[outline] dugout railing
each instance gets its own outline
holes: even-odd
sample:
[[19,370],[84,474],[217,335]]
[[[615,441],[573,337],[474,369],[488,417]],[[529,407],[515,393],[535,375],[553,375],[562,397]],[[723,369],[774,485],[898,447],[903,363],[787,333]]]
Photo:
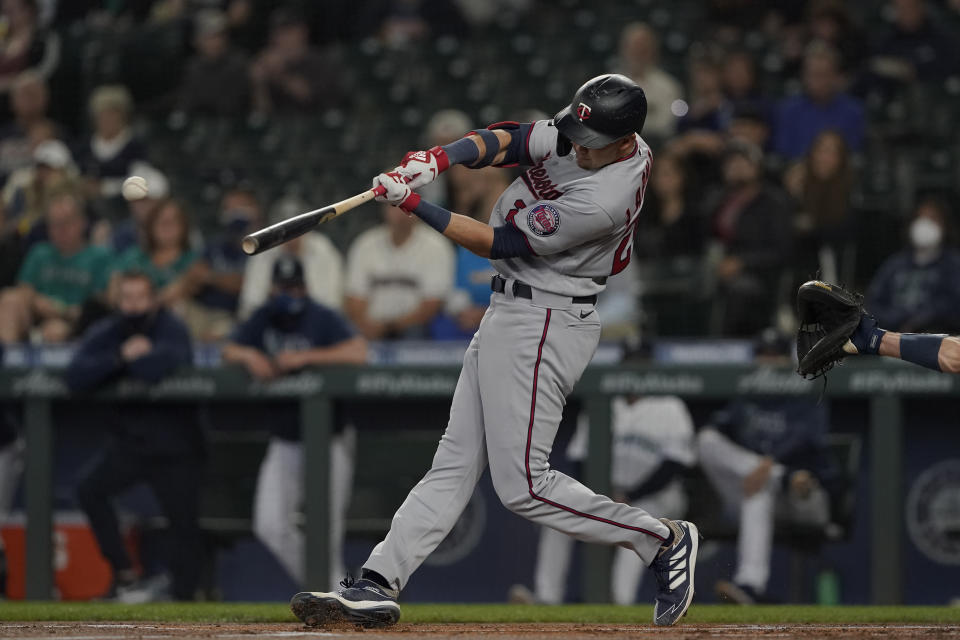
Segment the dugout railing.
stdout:
[[[888,526],[903,521],[903,428],[901,400],[905,396],[954,396],[957,392],[956,378],[898,362],[855,361],[832,372],[826,387],[803,380],[788,368],[745,365],[709,366],[634,364],[617,366],[599,365],[589,367],[574,392],[593,425],[610,424],[610,398],[623,394],[675,394],[691,400],[721,400],[742,395],[765,396],[802,395],[865,399],[869,405],[868,451],[870,487],[871,569],[872,600],[876,605],[902,602],[902,526]],[[232,368],[184,370],[152,386],[124,379],[85,399],[104,402],[149,401],[248,402],[285,399],[298,401],[306,459],[323,460],[333,425],[335,400],[367,402],[449,398],[455,389],[459,370],[455,367],[376,366],[315,369],[266,383],[251,381],[244,371]],[[53,455],[56,430],[51,417],[53,403],[72,401],[66,385],[54,369],[0,369],[0,402],[22,402],[27,446],[25,484],[27,523],[27,599],[50,599],[53,585],[52,553]],[[309,584],[328,584],[328,515],[326,511],[329,481],[326,465],[306,465],[305,525],[308,539],[306,569]],[[610,492],[610,429],[591,428],[585,482],[600,493]],[[584,566],[585,593],[594,601],[608,601],[611,549],[588,544]]]

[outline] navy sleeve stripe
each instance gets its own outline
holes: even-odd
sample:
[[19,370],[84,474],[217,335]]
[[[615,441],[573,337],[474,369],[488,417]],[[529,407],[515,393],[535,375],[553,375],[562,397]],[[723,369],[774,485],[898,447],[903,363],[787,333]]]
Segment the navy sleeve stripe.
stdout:
[[515,226],[503,225],[494,228],[494,237],[491,249],[490,258],[495,260],[510,258],[536,255],[525,234]]

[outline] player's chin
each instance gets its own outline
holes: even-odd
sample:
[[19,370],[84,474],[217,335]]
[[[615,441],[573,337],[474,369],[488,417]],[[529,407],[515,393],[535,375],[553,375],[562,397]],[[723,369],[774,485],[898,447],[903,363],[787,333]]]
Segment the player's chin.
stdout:
[[580,168],[587,169],[591,169],[593,168],[592,164],[588,158],[577,156],[576,158],[576,162]]

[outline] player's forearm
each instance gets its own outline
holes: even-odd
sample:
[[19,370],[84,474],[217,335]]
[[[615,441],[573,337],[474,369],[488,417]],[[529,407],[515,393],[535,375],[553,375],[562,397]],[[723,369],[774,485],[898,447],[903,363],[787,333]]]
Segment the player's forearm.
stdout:
[[480,257],[489,258],[493,244],[494,232],[493,228],[474,219],[460,214],[452,213],[448,224],[443,231],[443,235]]
[[424,325],[440,312],[442,308],[443,301],[439,299],[428,299],[422,301],[416,309],[404,315],[387,322],[387,332],[402,332],[412,327]]
[[960,373],[960,338],[931,334],[908,334],[886,331],[883,336],[878,351],[878,355],[902,359],[932,369],[950,373]]
[[228,343],[222,348],[221,356],[224,362],[232,364],[240,364],[245,365],[249,358],[256,356],[259,352],[255,348],[233,343]]
[[361,337],[355,337],[328,347],[310,349],[302,352],[305,366],[318,366],[332,364],[354,364],[358,365],[366,363],[367,353],[367,342]]
[[960,373],[960,340],[956,337],[951,336],[944,339],[938,355],[940,367],[942,371],[950,373]]
[[878,351],[878,355],[896,358],[901,358],[900,347],[900,340],[901,334],[889,331],[887,331],[882,337]]
[[[492,160],[481,166],[486,166],[486,164],[497,164],[503,161],[507,149],[511,142],[512,138],[511,134],[507,131],[503,130],[495,130],[491,132],[486,132],[482,135],[478,134],[471,134],[464,139],[473,142],[477,149],[477,160],[485,158],[488,153],[488,141],[494,149]],[[476,160],[466,166],[472,166],[477,164]]]

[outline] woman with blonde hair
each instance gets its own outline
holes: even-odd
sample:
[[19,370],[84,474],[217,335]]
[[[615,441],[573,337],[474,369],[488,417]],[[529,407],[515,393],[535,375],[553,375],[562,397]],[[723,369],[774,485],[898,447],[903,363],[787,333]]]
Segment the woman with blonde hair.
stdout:
[[123,85],[105,85],[94,90],[89,99],[89,111],[92,119],[94,131],[81,150],[79,161],[82,173],[89,180],[92,197],[114,197],[119,195],[122,182],[129,174],[130,165],[136,161],[146,159],[146,151],[142,141],[135,137],[131,127],[133,100],[128,90]]

